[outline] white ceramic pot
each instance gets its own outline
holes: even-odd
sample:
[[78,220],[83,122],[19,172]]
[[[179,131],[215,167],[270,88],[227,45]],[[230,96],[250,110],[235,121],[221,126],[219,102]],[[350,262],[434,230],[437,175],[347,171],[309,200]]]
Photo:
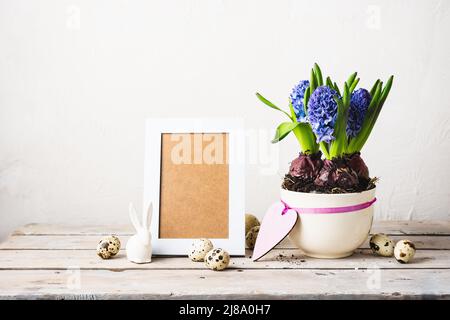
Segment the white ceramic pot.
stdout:
[[[312,257],[321,258],[340,258],[350,256],[368,237],[371,227],[373,218],[374,204],[364,209],[351,212],[318,214],[306,213],[299,213],[299,219],[289,235],[289,239],[307,255]],[[281,189],[281,199],[292,208],[322,208],[343,207],[362,204],[374,200],[376,188],[359,193],[337,194],[319,194],[295,192]]]

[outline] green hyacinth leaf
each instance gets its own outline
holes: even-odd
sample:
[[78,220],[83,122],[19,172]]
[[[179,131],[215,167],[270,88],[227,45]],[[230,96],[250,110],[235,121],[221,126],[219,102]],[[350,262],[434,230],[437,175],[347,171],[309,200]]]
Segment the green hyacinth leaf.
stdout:
[[[338,106],[337,116],[333,134],[336,139],[331,142],[330,151],[329,153],[331,158],[341,157],[347,149],[347,141],[348,141],[346,133],[346,127],[348,119],[348,107],[342,98],[342,101],[339,97],[335,96],[334,98]],[[344,97],[348,98],[349,94],[349,90],[347,85],[345,83],[344,90]]]
[[317,63],[315,63],[314,66],[314,71],[315,73],[317,86],[322,86],[323,84],[323,79],[321,70]]
[[377,80],[374,84],[369,93],[370,93],[370,95],[372,98],[375,93],[375,89],[376,90],[378,85],[380,81],[378,78]]
[[383,82],[379,81],[376,90],[375,88],[375,92],[371,99],[368,109],[369,114],[372,114],[376,109],[379,103],[379,101],[382,91]]
[[308,154],[314,154],[318,152],[319,150],[319,146],[316,142],[316,138],[309,123],[298,123],[298,126],[293,129],[293,131],[301,147],[303,153]]
[[364,145],[371,133],[376,122],[378,118],[385,101],[386,100],[392,86],[393,80],[393,76],[391,76],[388,80],[384,88],[382,86],[383,82],[380,82],[380,85],[378,89],[379,91],[379,95],[377,103],[372,116],[371,117],[371,121],[365,134],[364,139],[360,140],[357,146],[360,149],[357,151],[360,151]]
[[289,107],[292,121],[295,122],[297,122],[297,116],[293,107],[292,102],[289,98]]
[[346,82],[349,87],[351,86],[355,79],[357,75],[357,72],[353,72],[355,73],[351,74]]
[[298,126],[298,123],[296,122],[283,122],[277,127],[274,139],[273,138],[272,143],[276,143],[280,141],[286,137],[294,128]]
[[344,106],[349,106],[350,102],[350,95],[349,88],[346,82],[345,84],[344,82],[343,102]]
[[393,80],[394,79],[393,75],[391,75],[386,83],[385,87],[382,89],[382,93],[381,94],[379,103],[382,105],[385,101],[386,100],[392,86]]
[[349,90],[351,94],[355,89],[360,80],[360,78],[356,78],[353,82],[349,89]]
[[268,106],[274,109],[282,112],[290,118],[292,117],[285,111],[278,107],[274,104],[262,96],[261,94],[257,93],[256,94],[256,95],[260,101],[261,101]]
[[385,87],[383,89],[383,83],[377,79],[377,86],[375,89],[373,97],[368,111],[364,120],[362,128],[358,135],[353,139],[350,142],[348,149],[351,152],[360,152],[370,135],[381,111],[383,105],[392,86],[393,80],[393,75],[388,80]]
[[308,113],[308,105],[311,94],[311,90],[310,87],[308,87],[305,92],[304,97],[304,104],[303,102],[305,114],[306,116]]
[[341,96],[341,93],[338,86],[336,82],[334,82],[334,90],[339,94],[337,95]]
[[347,82],[347,85],[351,85],[355,79],[358,74],[359,73],[355,72],[351,74],[350,77],[349,76],[346,82]]
[[310,91],[311,95],[317,87],[316,78],[315,74],[314,69],[311,69],[310,83],[310,87],[308,87],[312,89]]
[[293,123],[299,124],[292,130],[296,137],[299,143],[302,150],[305,154],[315,153],[319,151],[319,147],[315,141],[315,136],[309,124],[310,123],[298,123],[295,112],[291,100],[289,106],[291,112],[292,118]]
[[331,158],[329,150],[329,146],[326,142],[322,141],[321,143],[320,141],[320,149],[325,157],[326,159],[331,160]]
[[378,104],[382,90],[382,83],[381,81],[377,81],[377,86],[374,91],[373,95],[371,95],[372,98],[365,116],[363,123],[362,128],[360,132],[353,140],[359,139],[358,138],[359,134],[366,128],[368,123],[370,123],[378,105]]
[[326,83],[329,88],[331,89],[335,89],[332,80],[331,82],[331,78],[328,76],[326,79]]

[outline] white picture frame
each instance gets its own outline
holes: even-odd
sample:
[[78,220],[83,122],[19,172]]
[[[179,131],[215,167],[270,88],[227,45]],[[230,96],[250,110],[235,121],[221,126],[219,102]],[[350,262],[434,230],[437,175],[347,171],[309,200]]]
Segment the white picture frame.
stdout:
[[210,239],[216,247],[222,248],[231,254],[240,256],[245,255],[245,149],[245,137],[242,119],[216,119],[198,118],[194,119],[155,118],[146,120],[145,149],[144,182],[143,208],[146,208],[151,201],[154,207],[151,224],[153,255],[187,255],[189,247],[194,239],[168,239],[159,237],[161,164],[161,138],[164,133],[228,133],[228,162],[229,178],[228,201],[229,215],[228,238],[214,238]]

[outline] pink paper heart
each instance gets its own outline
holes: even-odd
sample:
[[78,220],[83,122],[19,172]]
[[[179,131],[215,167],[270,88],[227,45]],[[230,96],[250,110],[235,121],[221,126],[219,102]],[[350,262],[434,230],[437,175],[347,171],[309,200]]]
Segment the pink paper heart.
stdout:
[[268,209],[262,221],[253,253],[253,262],[261,258],[277,245],[286,237],[296,224],[298,217],[298,215],[296,211],[292,209],[288,210],[283,215],[282,213],[285,208],[284,204],[280,202],[277,202]]

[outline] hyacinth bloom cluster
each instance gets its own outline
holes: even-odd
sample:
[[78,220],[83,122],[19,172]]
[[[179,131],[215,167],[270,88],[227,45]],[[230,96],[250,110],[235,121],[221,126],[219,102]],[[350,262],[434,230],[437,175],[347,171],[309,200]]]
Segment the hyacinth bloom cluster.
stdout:
[[294,109],[297,119],[298,122],[306,122],[306,114],[304,106],[304,99],[305,93],[308,88],[310,84],[308,80],[302,80],[293,88],[290,97],[293,109]]
[[352,138],[356,136],[360,131],[362,127],[364,119],[370,103],[371,99],[370,93],[365,89],[361,88],[354,91],[351,96],[348,118],[347,126],[346,130],[347,136]]
[[317,139],[317,143],[324,142],[328,143],[335,139],[333,135],[337,114],[337,103],[334,98],[337,97],[337,92],[334,90],[326,86],[319,86],[312,94],[309,100],[308,109],[308,120]]

